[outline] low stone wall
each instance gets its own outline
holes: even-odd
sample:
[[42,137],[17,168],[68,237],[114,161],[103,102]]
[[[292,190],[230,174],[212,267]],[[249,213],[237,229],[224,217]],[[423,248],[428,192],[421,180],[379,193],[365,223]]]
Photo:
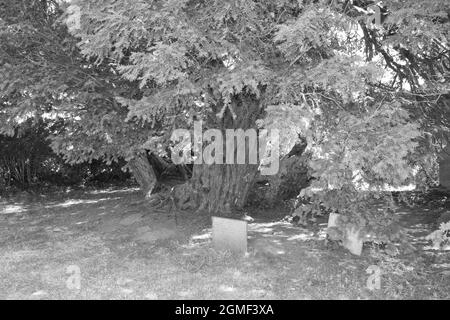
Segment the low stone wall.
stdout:
[[440,185],[450,190],[450,146],[447,146],[441,155],[441,159],[439,165],[439,175]]

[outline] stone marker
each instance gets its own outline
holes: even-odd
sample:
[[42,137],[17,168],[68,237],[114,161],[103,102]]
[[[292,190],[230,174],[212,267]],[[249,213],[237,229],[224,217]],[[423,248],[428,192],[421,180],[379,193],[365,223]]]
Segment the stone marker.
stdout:
[[[353,254],[357,255],[361,255],[363,246],[363,240],[361,236],[361,228],[359,228],[353,224],[347,224],[343,235],[340,235],[341,239],[336,239],[332,237],[332,240],[342,240],[342,245],[347,249]],[[328,223],[328,228],[327,233],[331,236],[333,228],[339,228],[340,224],[340,214],[330,213]]]
[[216,217],[212,217],[212,231],[213,245],[215,249],[220,251],[224,250],[228,250],[236,254],[245,254],[247,251],[247,221],[226,218]]
[[329,214],[328,227],[328,228],[335,227],[339,226],[338,225],[338,222],[339,214],[332,212]]
[[343,246],[349,250],[352,254],[360,256],[362,254],[363,244],[363,240],[360,233],[361,233],[361,229],[354,225],[350,225],[346,230],[345,234],[345,238],[343,242]]

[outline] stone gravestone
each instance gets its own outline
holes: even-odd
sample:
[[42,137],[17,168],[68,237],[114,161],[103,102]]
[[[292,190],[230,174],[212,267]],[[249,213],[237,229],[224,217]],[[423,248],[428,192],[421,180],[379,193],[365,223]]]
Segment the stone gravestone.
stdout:
[[247,251],[247,221],[226,218],[216,217],[212,217],[212,231],[213,245],[215,249],[219,251],[228,250],[236,254],[245,254]]
[[342,245],[347,249],[354,255],[361,255],[363,246],[363,240],[361,236],[361,228],[360,228],[353,224],[347,224],[344,233],[338,236],[334,236],[335,232],[331,232],[335,229],[338,229],[340,225],[340,214],[330,213],[328,223],[328,228],[327,232],[332,240],[342,240]]
[[351,225],[346,229],[345,236],[343,243],[343,246],[349,250],[352,254],[360,256],[362,252],[363,246],[363,240],[361,236],[361,229],[354,225]]

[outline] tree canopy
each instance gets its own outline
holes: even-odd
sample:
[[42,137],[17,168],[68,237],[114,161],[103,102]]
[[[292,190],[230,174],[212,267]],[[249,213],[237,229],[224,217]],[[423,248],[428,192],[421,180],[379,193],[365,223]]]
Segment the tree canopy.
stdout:
[[[434,153],[449,135],[449,88],[450,64],[449,37],[450,3],[445,0],[388,0],[381,3],[363,0],[231,0],[227,1],[183,0],[74,0],[69,3],[47,0],[21,0],[0,2],[0,108],[1,133],[8,134],[22,117],[52,115],[64,119],[65,125],[52,136],[52,147],[72,163],[103,157],[110,161],[122,156],[130,160],[146,150],[163,154],[173,128],[190,127],[195,119],[203,119],[205,128],[281,128],[281,154],[286,155],[301,135],[306,138],[312,155],[309,164],[311,175],[316,178],[303,195],[317,196],[330,207],[355,211],[351,204],[357,203],[355,181],[378,190],[386,185],[400,186],[413,181],[417,184],[425,183],[414,173],[419,170],[429,177],[435,161]],[[235,179],[225,180],[217,190],[229,198],[227,204],[244,204],[247,187],[254,179],[257,168],[233,171],[232,167],[222,166],[209,175],[248,177],[248,184],[226,189],[223,184],[238,184]],[[194,171],[192,190],[211,190],[218,183],[202,174],[196,183]],[[213,211],[221,208],[210,202],[201,206]],[[66,21],[77,22],[67,28]]]

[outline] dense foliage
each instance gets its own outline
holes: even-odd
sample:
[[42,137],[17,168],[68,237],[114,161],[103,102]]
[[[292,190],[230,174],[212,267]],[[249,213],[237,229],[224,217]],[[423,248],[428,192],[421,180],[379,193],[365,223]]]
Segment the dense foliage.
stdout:
[[15,130],[14,136],[0,136],[0,188],[4,189],[9,186],[14,185],[23,187],[31,185],[40,179],[44,173],[44,168],[48,165],[48,161],[51,157],[52,151],[49,144],[46,140],[48,136],[48,132],[43,121],[33,127],[31,121],[27,121]]
[[[383,1],[383,7],[374,1],[242,0],[218,1],[190,0],[103,0],[99,1],[75,0],[60,8],[58,1],[0,1],[0,73],[5,76],[0,81],[0,132],[12,134],[17,119],[31,114],[38,116],[48,112],[66,122],[52,137],[52,147],[72,163],[101,158],[112,161],[121,157],[132,160],[148,152],[164,154],[174,128],[191,128],[194,119],[203,119],[204,129],[251,128],[276,128],[281,130],[281,156],[286,155],[298,140],[299,134],[306,138],[311,156],[308,165],[313,182],[301,195],[325,207],[348,215],[364,223],[377,215],[376,221],[386,219],[386,211],[381,216],[367,211],[367,204],[383,196],[386,186],[398,187],[410,183],[426,186],[435,166],[435,155],[449,135],[449,21],[450,3],[445,0]],[[258,170],[257,166],[219,165],[194,165],[192,180],[176,195],[182,203],[192,202],[201,209],[219,211],[244,205]],[[69,30],[63,23],[70,21]]]
[[74,164],[66,163],[62,157],[54,152],[50,146],[49,135],[64,123],[41,119],[35,123],[31,118],[19,124],[12,136],[0,135],[0,192],[6,192],[10,193],[16,190],[33,189],[40,189],[44,187],[63,186],[82,186],[93,185],[98,186],[125,183],[131,176],[122,170],[124,159],[109,165],[101,160],[95,160]]

